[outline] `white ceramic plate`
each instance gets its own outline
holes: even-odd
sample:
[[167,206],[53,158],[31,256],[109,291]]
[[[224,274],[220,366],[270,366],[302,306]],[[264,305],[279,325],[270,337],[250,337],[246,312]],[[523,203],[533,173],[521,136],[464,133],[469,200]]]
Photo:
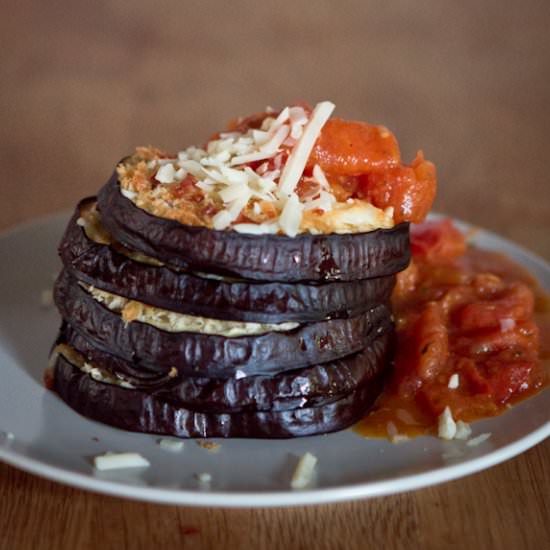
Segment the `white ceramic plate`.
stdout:
[[[89,420],[77,414],[43,386],[42,376],[59,322],[55,309],[41,307],[41,292],[51,287],[53,275],[60,269],[55,251],[68,216],[61,215],[22,227],[0,237],[0,375],[0,431],[11,432],[16,436],[12,441],[0,437],[0,459],[21,469],[67,484],[99,492],[151,501],[199,506],[278,506],[311,504],[385,495],[423,487],[460,477],[489,467],[512,457],[535,445],[550,435],[550,390],[522,403],[500,417],[477,422],[473,425],[474,435],[491,431],[491,438],[477,447],[468,447],[462,442],[445,442],[433,437],[421,437],[396,446],[384,440],[366,439],[349,430],[329,435],[282,441],[240,440],[221,441],[219,453],[212,453],[189,440],[179,453],[160,449],[154,436],[124,432]],[[480,246],[506,252],[527,267],[550,292],[550,266],[533,255],[494,235],[480,231],[475,240]],[[91,457],[106,451],[137,451],[150,460],[151,468],[98,474],[91,466]],[[307,451],[314,453],[319,459],[316,489],[290,491],[289,481],[298,457]],[[209,489],[201,488],[194,475],[202,472],[211,473],[212,481]]]

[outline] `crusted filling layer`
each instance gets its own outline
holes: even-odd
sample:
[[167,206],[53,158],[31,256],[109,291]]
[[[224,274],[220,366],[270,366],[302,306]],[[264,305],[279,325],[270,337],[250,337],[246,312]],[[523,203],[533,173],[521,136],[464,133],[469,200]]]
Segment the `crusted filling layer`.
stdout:
[[[127,248],[114,240],[107,230],[102,225],[99,213],[96,207],[96,203],[89,203],[81,207],[80,212],[80,217],[76,222],[84,231],[87,238],[96,243],[100,244],[109,245],[119,253],[136,262],[159,267],[167,265],[156,259],[136,251]],[[214,274],[194,271],[193,274],[203,278],[227,282],[235,282],[240,280],[233,277],[228,277]],[[170,265],[170,269],[174,271],[182,271],[181,269]]]
[[275,324],[221,320],[189,315],[166,310],[152,306],[95,288],[80,282],[79,284],[97,301],[116,313],[120,314],[123,320],[127,323],[137,321],[147,324],[168,332],[190,332],[231,337],[258,335],[274,332],[283,332],[292,330],[298,327],[300,323],[292,322],[287,322]]
[[83,356],[67,344],[62,343],[57,345],[53,350],[50,356],[49,363],[50,368],[54,366],[58,356],[61,355],[74,366],[90,376],[96,381],[129,389],[134,389],[135,387],[120,375],[115,376],[105,369],[93,365],[87,362]]

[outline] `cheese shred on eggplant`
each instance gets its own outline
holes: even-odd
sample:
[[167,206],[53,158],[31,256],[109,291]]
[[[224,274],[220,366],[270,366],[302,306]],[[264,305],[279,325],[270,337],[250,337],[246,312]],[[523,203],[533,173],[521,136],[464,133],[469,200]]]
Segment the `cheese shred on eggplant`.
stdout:
[[229,337],[259,335],[271,332],[283,332],[292,330],[298,327],[300,323],[286,322],[275,324],[222,320],[189,315],[166,310],[149,305],[98,289],[90,285],[79,283],[93,298],[112,311],[119,314],[126,323],[138,321],[168,332],[191,332]]

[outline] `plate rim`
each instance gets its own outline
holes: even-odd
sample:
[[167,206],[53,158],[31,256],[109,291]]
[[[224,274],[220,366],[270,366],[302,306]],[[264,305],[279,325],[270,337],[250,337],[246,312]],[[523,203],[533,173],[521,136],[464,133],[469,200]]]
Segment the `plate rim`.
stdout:
[[[522,437],[494,450],[460,463],[447,465],[417,474],[408,474],[401,477],[347,484],[331,487],[296,490],[289,488],[285,490],[243,491],[190,490],[149,486],[139,486],[117,481],[100,479],[91,475],[56,466],[13,450],[9,444],[0,447],[0,460],[13,467],[65,485],[111,496],[155,503],[203,507],[238,508],[284,507],[324,504],[386,496],[424,488],[470,475],[504,462],[528,450],[550,437],[550,418],[544,424]],[[550,263],[521,245],[489,230],[454,217],[432,212],[429,219],[449,217],[462,228],[476,230],[508,249],[513,258],[524,257],[550,276]],[[68,209],[53,214],[42,216],[0,231],[0,239],[5,239],[44,224],[51,224],[66,218],[71,214]]]
[[99,479],[95,477],[54,466],[26,456],[0,447],[0,460],[16,468],[65,485],[107,495],[163,504],[182,505],[196,507],[240,508],[285,507],[324,504],[394,495],[428,487],[476,473],[502,463],[534,447],[550,436],[550,419],[545,424],[521,438],[500,448],[462,463],[448,465],[418,474],[410,474],[398,478],[344,485],[336,487],[316,489],[269,491],[254,492],[248,491],[222,492],[224,491],[175,489],[148,486],[144,487],[121,482]]

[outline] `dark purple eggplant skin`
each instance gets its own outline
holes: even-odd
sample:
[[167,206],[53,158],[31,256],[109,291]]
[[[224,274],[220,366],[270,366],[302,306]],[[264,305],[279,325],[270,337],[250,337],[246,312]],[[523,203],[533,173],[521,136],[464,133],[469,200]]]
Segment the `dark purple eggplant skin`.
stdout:
[[237,379],[221,379],[183,376],[179,374],[175,377],[145,373],[131,363],[97,349],[80,334],[64,329],[57,342],[67,344],[82,355],[88,363],[102,368],[132,384],[135,388],[176,406],[201,412],[230,413],[250,411],[285,410],[323,405],[344,397],[362,385],[382,375],[389,369],[393,348],[393,335],[388,332],[373,340],[370,345],[356,354],[331,362],[295,370],[275,376],[258,375]]
[[84,230],[77,223],[82,208],[96,201],[93,197],[80,202],[67,227],[59,247],[60,256],[65,267],[76,278],[104,290],[158,307],[187,314],[219,319],[273,323],[288,321],[307,322],[339,317],[351,317],[362,313],[381,303],[388,303],[395,283],[395,276],[383,277],[356,281],[313,284],[264,283],[244,281],[228,282],[210,279],[173,269],[136,262],[109,245],[96,243],[88,238]]
[[54,300],[64,320],[75,330],[86,336],[97,348],[138,364],[163,372],[174,366],[184,374],[226,378],[238,375],[273,374],[335,360],[358,351],[368,345],[372,339],[388,330],[391,325],[391,313],[385,305],[380,305],[359,316],[347,319],[337,319],[301,325],[292,331],[230,338],[221,336],[196,333],[175,333],[164,331],[140,322],[124,323],[120,315],[111,311],[99,303],[76,282],[66,271],[62,271],[54,287]]
[[69,406],[84,416],[97,421],[129,431],[175,436],[183,438],[286,438],[306,436],[337,431],[348,427],[363,417],[380,393],[383,383],[382,376],[371,380],[343,398],[322,406],[280,411],[246,412],[231,414],[204,413],[176,406],[146,392],[124,388],[95,381],[61,356],[56,361],[54,376],[54,389]]
[[300,234],[294,237],[279,235],[258,235],[244,234],[233,231],[219,231],[197,226],[191,226],[152,215],[141,209],[121,194],[116,172],[98,194],[98,206],[104,225],[117,241],[128,247],[172,265],[192,271],[199,271],[256,280],[287,282],[310,281],[348,281],[392,275],[404,269],[408,265],[410,257],[409,240],[409,223],[402,223],[391,229],[381,229],[365,233],[320,235]]

